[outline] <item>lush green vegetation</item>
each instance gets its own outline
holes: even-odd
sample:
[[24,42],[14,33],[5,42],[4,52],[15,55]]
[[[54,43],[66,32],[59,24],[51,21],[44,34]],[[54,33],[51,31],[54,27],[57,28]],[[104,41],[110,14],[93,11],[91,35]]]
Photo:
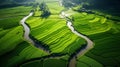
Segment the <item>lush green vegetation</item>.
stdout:
[[[48,7],[50,7],[49,10],[50,8],[51,15],[47,18],[46,19],[38,17],[36,15],[28,19],[27,21],[31,28],[31,35],[33,36],[38,40],[43,42],[48,45],[50,49],[52,52],[53,53],[59,53],[64,51],[64,49],[68,49],[66,48],[70,45],[80,45],[80,43],[78,42],[79,43],[75,43],[76,41],[76,39],[81,42],[81,44],[84,43],[84,40],[83,40],[77,36],[72,33],[66,25],[66,21],[65,20],[60,18],[59,15],[60,11],[64,9],[58,5],[58,2],[53,2],[55,3],[47,3]],[[68,50],[65,52],[69,53],[69,47]],[[76,48],[78,48],[77,46]]]
[[[18,44],[14,49],[15,50],[10,51],[10,52],[0,56],[1,63],[0,61],[1,67],[13,67],[19,65],[20,63],[30,59],[43,56],[48,55],[46,53],[37,48],[33,46],[32,46],[26,42],[22,42]],[[12,46],[9,46],[9,50],[11,47]]]
[[[25,7],[22,6],[18,7],[11,8],[1,9],[0,12],[0,19],[1,17],[0,22],[0,47],[1,45],[0,52],[1,52],[0,55],[4,54],[4,53],[8,52],[16,47],[16,45],[22,42],[23,40],[23,36],[22,38],[23,34],[23,28],[20,26],[19,25],[20,20],[26,15],[28,14],[28,11],[32,8],[28,7]],[[21,10],[21,12],[19,11],[17,10]],[[24,9],[27,8],[27,10]],[[23,12],[25,13],[22,13]]]
[[[28,7],[30,8],[21,6],[19,7],[11,8],[1,9],[0,12],[0,16],[1,14],[0,18],[1,16],[0,23],[0,45],[1,43],[0,47],[1,45],[0,52],[1,52],[0,55],[4,54],[4,53],[8,52],[13,49],[15,48],[15,46],[23,41],[23,36],[22,38],[23,34],[23,28],[20,26],[19,25],[20,20],[26,15],[28,14],[28,11],[32,8]],[[21,11],[18,11],[19,9],[24,10],[24,13],[22,14],[23,11],[19,12]],[[27,8],[27,10],[24,9]],[[13,13],[14,11],[14,15]]]
[[95,43],[95,47],[84,56],[78,59],[78,66],[82,66],[87,67],[91,66],[94,67],[98,66],[101,67],[105,66],[105,67],[109,66],[112,67],[119,66],[119,58],[120,60],[119,54],[120,56],[119,51],[120,50],[119,47],[120,47],[119,42],[120,44],[119,40],[120,40],[119,38],[120,34],[120,23],[117,21],[113,21],[105,18],[105,17],[93,14],[84,13],[84,12],[82,13],[76,13],[73,15],[74,19],[74,22],[73,23],[76,30],[84,34],[89,36]]
[[[20,7],[16,7],[10,8],[0,9],[0,19],[1,17],[0,22],[0,66],[3,67],[11,67],[15,66],[24,61],[31,58],[38,57],[46,55],[47,54],[42,51],[34,47],[28,43],[26,42],[25,41],[23,37],[23,29],[22,25],[21,27],[19,23],[22,18],[27,15],[28,15],[31,9],[31,7],[18,6]],[[32,51],[32,52],[30,51],[31,49]],[[25,53],[27,52],[28,54]],[[29,54],[30,56],[27,55]],[[32,57],[31,55],[32,53]]]
[[30,12],[31,8],[32,7],[28,7],[20,6],[19,7],[15,7],[11,8],[0,9],[0,28],[6,29],[11,28],[16,26],[20,26],[19,25],[20,20]]
[[[47,2],[44,9],[40,10],[40,4],[41,2],[42,4],[42,0],[38,0],[36,1],[40,3],[36,3],[34,8],[36,8],[33,16],[31,17],[26,21],[29,26],[31,30],[30,36],[34,37],[37,41],[41,42],[48,46],[51,52],[52,56],[56,53],[55,55],[64,54],[66,54],[65,55],[58,57],[54,57],[49,58],[49,54],[44,51],[40,49],[35,47],[24,39],[23,37],[24,31],[23,27],[19,23],[21,19],[25,16],[29,14],[29,13],[31,9],[32,11],[33,7],[26,6],[28,7],[22,6],[0,9],[0,66],[3,67],[18,67],[19,65],[22,67],[34,67],[32,66],[39,67],[67,67],[68,62],[68,58],[69,58],[71,54],[76,53],[74,52],[84,44],[86,44],[85,40],[79,37],[70,31],[66,24],[66,20],[62,18],[60,18],[59,13],[60,15],[61,11],[65,9],[68,14],[72,15],[69,17],[73,19],[73,25],[75,29],[76,30],[81,33],[89,37],[95,44],[94,48],[88,52],[83,56],[77,58],[77,67],[120,67],[120,40],[120,21],[116,21],[108,18],[106,17],[110,16],[112,19],[113,17],[119,19],[119,17],[118,16],[107,15],[107,14],[96,11],[98,13],[91,13],[83,11],[83,12],[74,11],[80,9],[84,6],[80,4],[79,0],[73,1],[75,0],[69,0],[67,5],[65,0],[64,5],[65,6],[75,6],[75,7],[69,10],[64,8],[64,7],[59,6],[59,3],[55,0],[44,0],[44,2]],[[41,16],[48,8],[51,14],[45,18],[41,17]],[[77,4],[75,5],[71,5],[71,1],[72,2]],[[79,5],[80,6],[76,6],[78,3]],[[91,5],[94,6],[94,5],[95,4]],[[47,56],[47,58],[44,57]],[[35,0],[30,0],[33,1]]]
[[[77,66],[80,67],[80,66],[87,67],[94,67],[98,66],[101,67],[106,66],[104,67],[110,66],[112,67],[119,66],[117,61],[119,61],[119,41],[120,27],[119,27],[120,25],[118,21],[115,21],[107,19],[105,16],[95,15],[97,14],[91,14],[84,12],[79,13],[71,10],[70,10],[66,12],[72,14],[72,16],[74,20],[73,24],[74,24],[75,29],[79,32],[89,36],[95,43],[95,47],[89,52],[84,56],[78,59],[78,63]],[[76,48],[75,49],[75,45],[80,47],[80,42],[82,45],[84,42],[83,40],[83,43],[81,42],[82,40],[74,41],[71,46],[70,44],[64,51],[61,50],[61,48],[66,47],[64,46],[60,48],[56,48],[61,44],[57,44],[62,41],[62,43],[67,40],[64,40],[63,38],[63,42],[61,37],[60,41],[61,40],[60,42],[59,39],[57,37],[61,36],[61,33],[59,34],[54,32],[57,32],[60,30],[62,31],[63,29],[64,28],[57,30],[58,27],[62,26],[62,19],[58,20],[59,17],[58,17],[55,15],[60,13],[59,12],[53,15],[52,15],[46,19],[37,18],[33,17],[28,20],[28,25],[29,23],[32,29],[31,35],[35,36],[38,40],[42,41],[50,46],[50,48],[53,52],[59,52],[60,49],[62,52],[66,51],[65,52],[67,51],[71,53],[73,53]],[[58,22],[60,21],[61,25],[58,25],[60,24],[55,22],[59,21]],[[66,34],[64,33],[68,31],[66,30],[65,30],[62,34]],[[64,38],[67,38],[68,32],[67,35],[64,36]],[[52,9],[53,10],[54,7],[52,6],[50,10]],[[55,28],[57,31],[53,32]],[[65,21],[63,20],[64,25],[65,25]],[[56,46],[54,48],[54,44],[58,46]],[[59,40],[56,42],[55,39]],[[50,11],[52,12],[56,13],[54,11]],[[40,33],[39,35],[39,32],[42,32],[42,34]],[[58,10],[56,11],[61,11],[59,10]],[[74,38],[75,37],[71,38],[74,39]],[[52,44],[53,47],[51,47]],[[53,25],[56,24],[55,26]],[[53,22],[54,20],[54,24]],[[42,63],[44,63],[43,61]],[[55,19],[56,18],[58,19]],[[34,22],[36,23],[33,23]],[[36,25],[37,24],[39,25]],[[59,26],[56,26],[57,25]],[[52,27],[54,28],[51,28]],[[51,33],[52,32],[54,33]]]
[[73,24],[74,24],[75,29],[84,34],[88,35],[95,34],[103,32],[110,30],[110,29],[112,26],[112,21],[108,20],[104,17],[93,14],[89,14],[84,12],[82,13],[77,13],[73,15],[74,19],[75,19]]

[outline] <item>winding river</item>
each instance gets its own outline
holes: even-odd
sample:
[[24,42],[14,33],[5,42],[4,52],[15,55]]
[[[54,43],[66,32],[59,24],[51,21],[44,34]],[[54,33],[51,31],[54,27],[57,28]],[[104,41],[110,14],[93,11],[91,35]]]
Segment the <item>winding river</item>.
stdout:
[[47,50],[39,44],[35,42],[32,38],[31,39],[29,35],[30,33],[30,29],[26,23],[25,23],[27,19],[33,15],[34,13],[35,12],[30,12],[29,15],[24,17],[20,22],[20,25],[21,23],[24,29],[24,38],[25,40],[33,45],[38,48],[41,49],[46,52],[49,53],[49,50]]
[[89,38],[77,32],[72,25],[72,22],[68,21],[67,20],[67,25],[72,32],[82,38],[86,40],[87,41],[87,45],[84,49],[80,51],[70,60],[69,67],[76,67],[76,57],[81,57],[82,56],[91,49],[93,48],[93,44],[94,44]]
[[[73,59],[70,59],[69,66],[67,67],[76,67],[76,56],[78,58],[82,56],[87,52],[94,47],[94,43],[86,36],[83,35],[79,33],[74,29],[71,19],[67,18],[71,15],[65,13],[63,10],[60,15],[61,18],[65,18],[67,21],[67,25],[68,27],[71,31],[72,32],[78,36],[86,40],[87,44],[85,48],[78,52],[76,55],[71,58]],[[81,48],[80,47],[80,49],[81,49]]]

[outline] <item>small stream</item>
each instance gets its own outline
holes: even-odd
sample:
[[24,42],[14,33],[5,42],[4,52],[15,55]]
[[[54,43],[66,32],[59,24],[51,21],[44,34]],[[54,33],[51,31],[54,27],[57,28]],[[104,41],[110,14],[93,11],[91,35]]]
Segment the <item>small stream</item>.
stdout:
[[[71,15],[65,13],[63,10],[60,15],[61,18],[65,18],[67,22],[67,24],[66,24],[71,31],[72,32],[76,35],[86,40],[87,44],[86,47],[78,52],[76,53],[78,54],[76,54],[70,59],[68,67],[76,67],[76,59],[80,57],[82,56],[87,52],[94,47],[94,43],[86,36],[83,35],[79,33],[74,29],[71,19],[67,18]],[[80,49],[81,49],[81,48],[80,47]],[[77,57],[77,58],[76,58],[76,57]]]
[[26,20],[34,14],[34,12],[30,12],[29,15],[24,17],[20,22],[20,25],[21,23],[24,29],[24,38],[25,40],[33,45],[38,48],[41,49],[46,52],[49,53],[49,50],[45,49],[42,45],[41,47],[41,44],[36,43],[36,41],[29,36],[30,32],[30,28],[29,27],[26,23]]
[[[77,32],[74,28],[72,23],[73,21],[69,18],[70,14],[68,14],[63,11],[62,11],[60,15],[61,18],[66,19],[67,23],[66,24],[71,31],[72,32],[76,35],[80,37],[81,38],[85,39],[87,43],[87,45],[82,47],[83,48],[80,47],[78,52],[76,53],[78,54],[74,54],[74,55],[70,57],[68,64],[68,67],[76,67],[77,61],[77,59],[84,55],[84,54],[94,47],[94,45],[93,41],[90,40],[92,39],[90,39],[86,36]],[[63,7],[62,0],[59,0],[59,4],[62,8],[62,5]]]

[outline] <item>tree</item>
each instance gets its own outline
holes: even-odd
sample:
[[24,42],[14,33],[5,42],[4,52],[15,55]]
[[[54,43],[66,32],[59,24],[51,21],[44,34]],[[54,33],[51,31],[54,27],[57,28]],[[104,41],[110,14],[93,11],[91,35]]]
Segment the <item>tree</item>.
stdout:
[[36,12],[37,9],[37,5],[38,7],[39,3],[33,3],[33,10],[34,8]]
[[39,6],[41,13],[41,17],[46,18],[47,17],[51,14],[49,9],[45,2],[42,2]]

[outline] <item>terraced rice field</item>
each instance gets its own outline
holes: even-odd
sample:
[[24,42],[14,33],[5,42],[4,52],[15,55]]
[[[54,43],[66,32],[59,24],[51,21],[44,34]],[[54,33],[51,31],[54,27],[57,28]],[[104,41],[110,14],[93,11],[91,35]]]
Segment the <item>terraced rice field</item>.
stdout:
[[[50,16],[46,18],[42,18],[40,17],[41,11],[36,11],[35,14],[26,21],[27,25],[29,26],[31,31],[30,36],[34,38],[35,40],[36,41],[48,47],[51,52],[50,54],[47,53],[38,48],[37,48],[31,44],[23,38],[24,31],[23,27],[19,24],[20,20],[27,15],[28,15],[32,7],[19,6],[17,7],[10,8],[0,9],[0,66],[3,67],[19,67],[17,66],[26,67],[34,67],[32,66],[39,67],[67,67],[69,59],[72,54],[77,53],[76,50],[86,44],[86,41],[73,33],[69,29],[66,24],[66,20],[62,18],[59,16],[61,12],[61,11],[66,8],[59,6],[59,2],[47,2],[48,7],[51,13],[51,15]],[[76,67],[120,67],[120,48],[120,23],[119,21],[115,21],[108,19],[105,17],[95,14],[90,14],[85,12],[81,12],[79,13],[75,11],[71,10],[67,10],[66,13],[70,14],[71,16],[69,17],[73,19],[73,27],[80,33],[89,37],[95,44],[94,48],[88,52],[83,56],[77,58],[77,62]],[[62,54],[64,54],[65,55],[59,57],[55,57],[53,56],[59,55],[58,56]],[[48,57],[51,53],[53,57]]]
[[[27,59],[33,58],[36,57],[43,56],[40,54],[44,54],[42,53],[44,52],[34,47],[30,44],[25,41],[23,37],[23,35],[24,31],[22,25],[21,27],[19,23],[22,18],[28,14],[29,14],[29,13],[32,8],[30,7],[19,6],[17,7],[10,8],[0,9],[0,66],[3,67],[12,67],[26,60]],[[25,53],[27,52],[28,54]],[[33,53],[31,53],[32,51]],[[32,54],[32,56],[30,55]]]
[[[56,2],[54,3],[47,3],[47,5],[48,5],[51,12],[51,15],[47,18],[44,19],[39,17],[34,16],[28,19],[27,22],[31,28],[31,35],[35,37],[37,40],[41,41],[49,46],[49,48],[52,52],[53,53],[59,53],[64,51],[64,49],[69,49],[65,52],[69,53],[70,48],[68,48],[68,46],[73,45],[77,45],[84,44],[84,40],[76,35],[72,33],[66,25],[66,20],[60,18],[59,13],[60,15],[60,13],[64,8],[59,6],[58,4],[60,4]],[[79,41],[81,41],[76,44],[77,43],[75,43],[77,39],[78,42]],[[56,6],[53,6],[54,5]]]
[[[79,66],[86,67],[97,67],[95,66],[101,67],[106,66],[104,67],[110,66],[112,67],[119,66],[118,62],[119,60],[119,43],[120,29],[119,25],[120,26],[119,22],[107,19],[106,17],[101,16],[93,14],[91,14],[84,12],[79,13],[71,10],[70,10],[66,12],[72,14],[72,16],[74,20],[73,24],[74,24],[75,29],[79,32],[88,36],[92,39],[95,44],[95,47],[83,56],[84,57],[78,58],[77,65],[77,67],[81,67]],[[77,47],[80,47],[80,44],[85,44],[85,41],[77,37],[76,35],[72,34],[66,26],[65,24],[66,24],[65,20],[59,18],[59,16],[58,16],[60,12],[54,15],[52,14],[49,18],[45,19],[37,18],[33,20],[31,18],[27,21],[30,26],[32,31],[31,30],[31,35],[35,36],[36,39],[45,43],[49,46],[51,51],[56,53],[63,52],[63,53],[67,51],[67,53],[73,53],[75,49],[77,49]],[[62,37],[59,39],[60,35]],[[51,17],[55,16],[54,17],[54,18]],[[36,17],[31,17],[34,18]],[[38,24],[37,26],[35,25]],[[68,43],[68,46],[65,45],[67,45]],[[53,9],[52,7],[51,9]],[[64,45],[62,45],[63,43]],[[74,48],[75,46],[76,48]],[[41,32],[43,33],[40,33]],[[65,38],[62,38],[63,37]],[[64,49],[66,50],[63,50]]]
[[119,62],[120,56],[119,58],[120,53],[119,55],[120,46],[119,42],[120,38],[119,40],[120,32],[120,23],[117,21],[115,21],[109,20],[102,16],[100,16],[93,14],[89,14],[79,13],[78,15],[78,13],[73,15],[75,20],[74,23],[73,23],[76,30],[84,34],[89,36],[94,42],[95,43],[95,47],[87,53],[82,57],[78,59],[78,67],[80,66],[89,67],[89,66],[96,67],[104,67],[102,66],[108,67],[106,66],[115,67],[119,67],[120,65],[118,64]]

